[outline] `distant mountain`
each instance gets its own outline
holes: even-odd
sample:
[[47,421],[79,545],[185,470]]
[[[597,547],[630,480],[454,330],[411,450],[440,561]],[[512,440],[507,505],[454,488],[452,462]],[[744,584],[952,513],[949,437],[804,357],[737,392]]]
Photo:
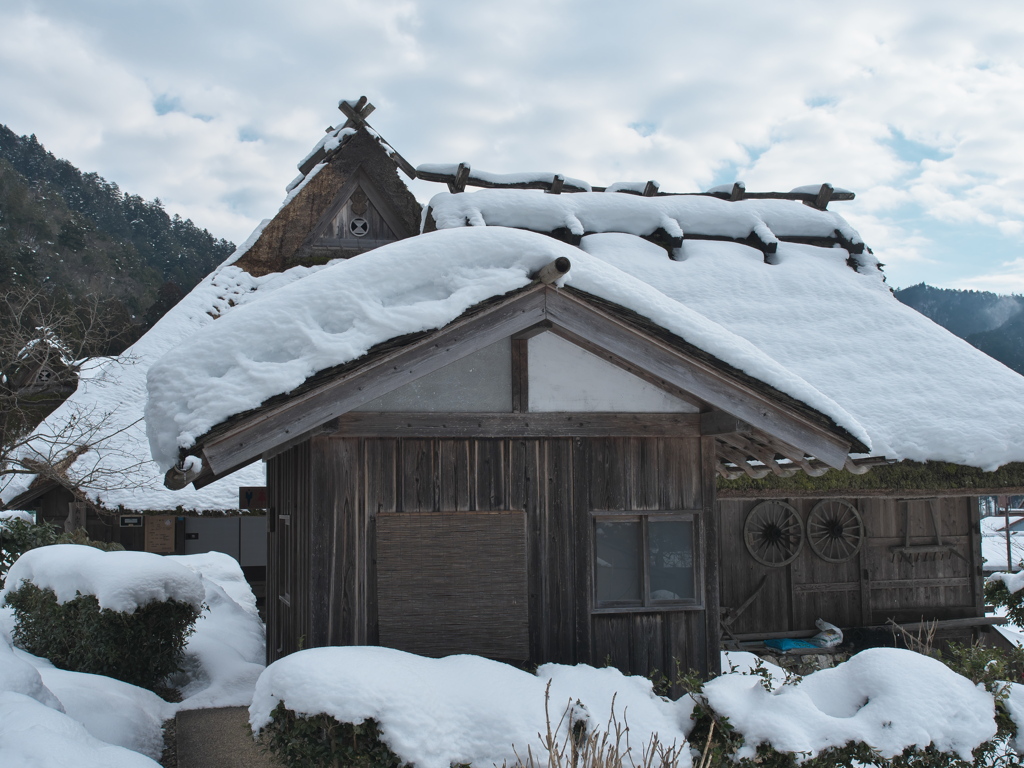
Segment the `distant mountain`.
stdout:
[[897,298],[1017,372],[1024,375],[1024,296],[1014,295],[1007,296],[986,292],[937,288],[922,283],[894,291]]
[[234,250],[234,245],[194,225],[192,221],[167,213],[158,198],[150,202],[122,190],[94,173],[84,173],[67,161],[56,158],[32,136],[19,136],[0,124],[0,286],[40,288],[58,300],[77,301],[88,295],[104,299],[133,327],[128,339],[136,338]]

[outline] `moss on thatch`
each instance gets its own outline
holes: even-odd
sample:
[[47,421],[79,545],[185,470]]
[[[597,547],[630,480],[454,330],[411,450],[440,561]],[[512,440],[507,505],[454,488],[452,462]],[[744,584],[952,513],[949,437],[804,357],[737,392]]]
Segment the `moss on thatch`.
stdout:
[[759,480],[743,477],[733,480],[718,478],[717,485],[719,497],[821,496],[836,495],[854,496],[961,495],[981,495],[1019,493],[1024,487],[1024,463],[1010,463],[992,472],[953,463],[904,461],[892,464],[876,466],[862,476],[843,471],[832,470],[819,477],[811,477],[801,471],[789,479],[771,475]]

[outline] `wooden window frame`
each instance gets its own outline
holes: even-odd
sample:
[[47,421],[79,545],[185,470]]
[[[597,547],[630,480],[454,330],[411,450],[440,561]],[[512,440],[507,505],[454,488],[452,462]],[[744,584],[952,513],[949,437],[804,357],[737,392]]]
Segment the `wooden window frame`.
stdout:
[[[590,549],[592,584],[591,597],[593,614],[628,613],[643,613],[677,611],[704,610],[703,569],[703,535],[699,510],[659,510],[641,511],[637,510],[615,511],[600,510],[591,512],[591,530],[593,543]],[[640,547],[642,603],[638,604],[633,601],[613,601],[599,602],[597,595],[597,547],[596,526],[602,522],[638,522],[640,526]],[[655,600],[651,598],[649,556],[650,549],[649,524],[652,520],[659,522],[683,521],[693,523],[693,548],[694,598],[690,600]]]

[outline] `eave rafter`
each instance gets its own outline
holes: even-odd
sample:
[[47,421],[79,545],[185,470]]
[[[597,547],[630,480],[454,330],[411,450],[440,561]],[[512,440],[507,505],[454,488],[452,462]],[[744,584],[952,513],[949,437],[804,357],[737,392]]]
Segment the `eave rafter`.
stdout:
[[[754,479],[761,479],[771,474],[787,479],[802,471],[812,477],[820,477],[834,467],[782,441],[773,438],[760,431],[749,429],[716,435],[716,473],[726,479],[733,480],[744,476]],[[883,457],[871,457],[855,459],[847,457],[843,467],[845,471],[858,475],[865,474],[874,466],[891,463]]]

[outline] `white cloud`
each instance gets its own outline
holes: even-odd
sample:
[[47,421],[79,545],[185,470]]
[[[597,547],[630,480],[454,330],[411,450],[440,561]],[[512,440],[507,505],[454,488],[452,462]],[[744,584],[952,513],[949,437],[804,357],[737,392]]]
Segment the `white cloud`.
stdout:
[[973,6],[949,2],[826,4],[803,0],[786,3],[651,0],[635,6],[592,0],[526,0],[516,4],[453,0],[297,0],[290,3],[184,0],[110,4],[95,0],[8,0],[0,14],[5,43],[0,49],[0,120],[18,132],[35,132],[50,150],[191,218],[218,234],[240,241],[258,220],[273,213],[298,161],[327,126],[343,119],[333,108],[339,98],[367,94],[379,108],[371,121],[413,163],[463,161],[491,171],[552,170],[600,183],[657,178],[667,190],[694,191],[735,172],[752,189],[782,189],[825,180],[858,191],[857,203],[833,206],[865,228],[865,238],[892,268],[940,280],[945,268],[922,223],[986,228],[1013,248],[1024,235],[1024,8],[1008,0]]

